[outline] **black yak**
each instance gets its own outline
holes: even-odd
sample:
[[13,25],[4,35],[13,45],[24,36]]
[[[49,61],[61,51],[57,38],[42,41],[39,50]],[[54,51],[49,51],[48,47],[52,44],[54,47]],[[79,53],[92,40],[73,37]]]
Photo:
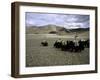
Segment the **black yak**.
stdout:
[[61,48],[62,44],[62,42],[60,38],[59,40],[55,41],[54,46],[56,48]]
[[42,46],[48,46],[48,42],[45,40],[44,40],[41,42]]

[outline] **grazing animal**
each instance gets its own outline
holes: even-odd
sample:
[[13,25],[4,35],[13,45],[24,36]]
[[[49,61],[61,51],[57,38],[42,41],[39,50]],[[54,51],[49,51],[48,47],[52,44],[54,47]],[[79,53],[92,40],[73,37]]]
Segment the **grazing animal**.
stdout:
[[61,50],[63,51],[67,51],[67,43],[64,41],[62,41],[61,46]]
[[59,40],[55,41],[54,46],[56,48],[61,48],[62,44],[62,42],[60,38]]
[[77,42],[79,43],[79,46],[80,50],[84,50],[85,46],[85,45],[84,41],[79,40],[81,41]]
[[88,48],[89,48],[89,39],[85,41],[85,47]]
[[77,52],[80,52],[86,48],[89,48],[89,40],[78,40],[80,41],[76,40],[72,41],[68,40],[70,41],[57,40],[56,42],[55,40],[54,46],[55,48],[59,48],[63,51]]
[[48,42],[45,40],[44,40],[41,42],[42,46],[48,46]]

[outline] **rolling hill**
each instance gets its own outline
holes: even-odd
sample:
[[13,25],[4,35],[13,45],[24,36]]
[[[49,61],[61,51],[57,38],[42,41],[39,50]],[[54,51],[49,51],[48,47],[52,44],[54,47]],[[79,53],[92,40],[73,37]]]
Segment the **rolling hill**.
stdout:
[[83,33],[89,33],[89,28],[81,28],[71,29],[67,29],[63,27],[54,25],[46,25],[44,26],[34,26],[26,27],[26,34],[54,34],[61,35],[72,34],[76,32],[80,34]]

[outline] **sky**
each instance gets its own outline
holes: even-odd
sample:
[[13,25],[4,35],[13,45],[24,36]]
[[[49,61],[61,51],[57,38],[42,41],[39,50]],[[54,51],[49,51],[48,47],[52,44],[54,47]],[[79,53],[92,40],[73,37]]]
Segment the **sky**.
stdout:
[[89,15],[85,15],[73,14],[62,14],[56,13],[58,14],[52,13],[38,13],[30,12],[26,12],[25,15],[25,23],[27,27],[32,26],[36,26],[43,27],[45,25],[54,25],[63,27],[68,28],[89,28],[89,23],[90,25],[89,20],[90,22],[90,16]]

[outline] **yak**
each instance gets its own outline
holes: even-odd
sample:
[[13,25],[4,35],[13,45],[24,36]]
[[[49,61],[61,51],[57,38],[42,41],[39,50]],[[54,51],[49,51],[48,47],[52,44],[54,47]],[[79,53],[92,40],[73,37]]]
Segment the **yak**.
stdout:
[[45,40],[44,40],[41,42],[42,46],[48,46],[48,42]]

